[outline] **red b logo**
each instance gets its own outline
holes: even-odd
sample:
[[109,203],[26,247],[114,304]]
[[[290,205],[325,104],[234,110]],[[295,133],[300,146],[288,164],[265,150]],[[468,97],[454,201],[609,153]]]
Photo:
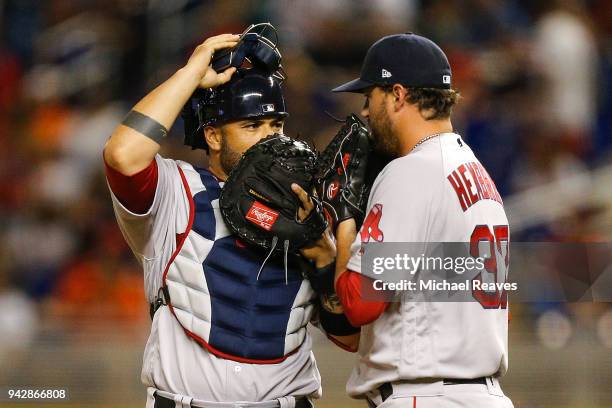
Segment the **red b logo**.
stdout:
[[380,230],[379,225],[382,216],[382,212],[383,204],[374,204],[374,205],[365,219],[360,231],[361,239],[362,243],[366,243],[370,241],[370,238],[378,242],[382,242],[384,239],[384,234],[382,230]]

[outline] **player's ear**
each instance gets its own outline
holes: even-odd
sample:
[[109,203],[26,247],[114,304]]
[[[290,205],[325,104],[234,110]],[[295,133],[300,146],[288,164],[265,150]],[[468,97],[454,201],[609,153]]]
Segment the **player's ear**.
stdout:
[[394,84],[391,89],[391,93],[393,100],[393,104],[396,111],[402,108],[406,102],[406,99],[408,91],[405,87],[400,84]]
[[204,131],[204,135],[205,139],[210,151],[212,152],[221,150],[221,143],[222,133],[220,128],[213,126],[205,126]]

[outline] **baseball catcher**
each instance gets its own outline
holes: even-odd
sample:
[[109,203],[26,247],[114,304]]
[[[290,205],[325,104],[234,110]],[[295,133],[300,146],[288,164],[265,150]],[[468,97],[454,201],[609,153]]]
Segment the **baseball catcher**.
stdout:
[[[326,224],[319,205],[310,195],[316,182],[316,155],[306,144],[282,135],[287,112],[281,86],[284,76],[275,42],[267,39],[257,26],[240,35],[225,34],[209,38],[196,48],[186,65],[137,103],[109,139],[103,153],[113,206],[121,231],[143,269],[147,301],[151,307],[152,326],[144,354],[141,379],[147,388],[147,408],[186,407],[312,407],[312,400],[321,396],[321,380],[311,349],[312,341],[306,325],[310,322],[321,328],[330,339],[346,348],[354,348],[357,330],[349,324],[340,307],[329,303],[335,294],[317,283],[333,265],[335,246],[325,230]],[[189,163],[162,157],[158,152],[180,112],[185,122],[185,144],[208,153],[207,169]]]

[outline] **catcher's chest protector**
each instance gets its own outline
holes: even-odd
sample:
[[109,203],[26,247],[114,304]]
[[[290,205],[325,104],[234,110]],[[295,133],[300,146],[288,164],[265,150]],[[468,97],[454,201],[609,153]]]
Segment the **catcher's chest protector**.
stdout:
[[297,258],[289,258],[287,278],[282,256],[268,260],[257,280],[257,274],[268,252],[238,243],[224,223],[219,210],[219,197],[221,186],[215,177],[207,171],[182,163],[179,169],[189,198],[191,211],[189,225],[185,234],[177,239],[177,247],[163,275],[163,285],[167,287],[169,308],[188,335],[218,357],[252,363],[276,363],[283,360],[303,343],[306,335],[306,326],[312,316],[315,296],[308,281],[303,279]]

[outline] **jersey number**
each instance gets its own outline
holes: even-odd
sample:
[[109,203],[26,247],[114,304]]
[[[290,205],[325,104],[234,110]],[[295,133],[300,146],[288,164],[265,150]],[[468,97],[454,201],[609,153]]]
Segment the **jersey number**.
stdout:
[[[494,226],[492,232],[488,225],[477,225],[471,235],[470,244],[470,255],[474,257],[482,257],[484,260],[484,268],[487,273],[492,275],[490,279],[486,282],[506,283],[508,278],[509,252],[509,230],[508,225],[502,225]],[[507,308],[508,297],[506,289],[500,292],[496,287],[495,291],[488,291],[472,288],[473,297],[486,309]],[[473,281],[483,281],[483,271],[476,276]],[[498,262],[498,258],[496,254],[499,254],[501,262]]]

